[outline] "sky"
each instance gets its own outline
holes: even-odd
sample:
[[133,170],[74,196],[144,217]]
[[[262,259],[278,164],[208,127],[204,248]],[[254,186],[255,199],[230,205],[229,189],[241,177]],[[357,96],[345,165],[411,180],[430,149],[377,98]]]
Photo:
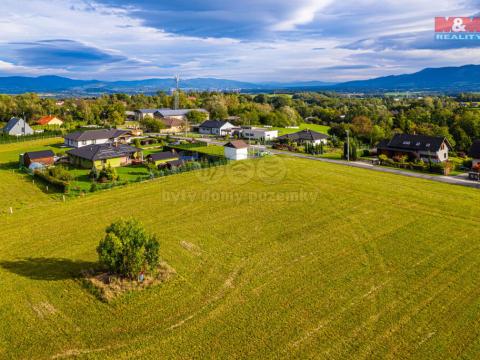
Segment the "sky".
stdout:
[[480,57],[480,42],[434,41],[434,17],[439,16],[473,16],[480,13],[480,0],[385,0],[381,1],[365,0],[167,0],[0,0],[0,76],[22,75],[27,76],[56,75],[79,79],[123,80],[172,77],[177,74],[184,78],[212,77],[252,82],[328,81],[335,82],[414,72],[427,67],[457,66],[476,63]]

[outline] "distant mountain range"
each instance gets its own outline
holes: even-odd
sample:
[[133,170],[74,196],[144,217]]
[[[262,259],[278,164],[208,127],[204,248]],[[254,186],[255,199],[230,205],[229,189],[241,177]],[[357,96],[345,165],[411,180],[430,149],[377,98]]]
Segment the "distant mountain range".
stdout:
[[[336,84],[318,81],[296,82],[283,83],[279,82],[263,83],[253,83],[222,79],[210,78],[199,78],[181,80],[181,89],[186,90],[201,90],[238,91],[252,92],[289,90],[293,91],[312,90],[317,90],[347,92],[368,92],[407,91],[448,92],[473,91],[480,91],[480,65],[467,65],[458,67],[428,68],[412,74],[395,75],[365,80],[344,82]],[[63,77],[55,76],[25,77],[21,76],[13,76],[11,77],[0,77],[0,93],[15,94],[29,92],[58,95],[95,95],[103,93],[153,93],[160,90],[168,91],[175,87],[175,79],[165,78],[123,81],[76,80]]]
[[378,91],[378,92],[395,90],[400,91],[435,91],[446,92],[469,91],[480,91],[480,65],[466,65],[459,67],[427,68],[413,74],[395,75],[359,81],[353,81],[337,84],[333,88],[339,90]]

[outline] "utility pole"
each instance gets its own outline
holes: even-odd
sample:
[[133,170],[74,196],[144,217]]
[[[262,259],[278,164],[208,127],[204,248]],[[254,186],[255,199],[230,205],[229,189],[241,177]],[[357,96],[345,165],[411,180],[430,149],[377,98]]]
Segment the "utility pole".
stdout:
[[174,99],[174,110],[178,110],[179,106],[179,87],[180,77],[178,74],[175,76],[176,86],[176,87]]
[[350,161],[350,150],[349,135],[349,130],[346,130],[347,138],[347,161]]

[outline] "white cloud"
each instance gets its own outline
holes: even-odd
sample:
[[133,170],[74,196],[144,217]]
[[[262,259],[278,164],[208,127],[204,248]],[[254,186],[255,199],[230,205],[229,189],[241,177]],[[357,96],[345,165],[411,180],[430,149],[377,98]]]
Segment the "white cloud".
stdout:
[[[437,12],[441,15],[469,13],[474,7],[471,3],[463,5],[449,0],[438,0],[434,8],[427,0],[383,1],[366,0],[335,2],[328,0],[310,0],[290,2],[277,2],[286,8],[270,16],[263,10],[260,16],[265,17],[263,33],[275,32],[273,36],[240,40],[220,36],[200,37],[177,34],[147,25],[140,18],[132,17],[130,8],[117,8],[83,0],[3,0],[0,15],[0,47],[10,51],[0,51],[0,74],[59,74],[79,78],[123,79],[171,76],[179,72],[185,77],[213,76],[247,81],[284,80],[342,80],[415,71],[428,66],[459,65],[470,62],[479,55],[476,49],[469,51],[430,49],[417,50],[407,47],[394,50],[377,46],[380,39],[401,34],[411,34],[414,43],[417,32],[433,30],[433,18]],[[21,66],[21,53],[16,53],[12,42],[35,42],[56,39],[70,40],[128,60],[74,68],[53,69],[44,64]],[[341,48],[361,40],[361,47]],[[262,2],[273,9],[277,1]],[[248,21],[244,13],[241,18]],[[13,57],[6,58],[7,53]]]

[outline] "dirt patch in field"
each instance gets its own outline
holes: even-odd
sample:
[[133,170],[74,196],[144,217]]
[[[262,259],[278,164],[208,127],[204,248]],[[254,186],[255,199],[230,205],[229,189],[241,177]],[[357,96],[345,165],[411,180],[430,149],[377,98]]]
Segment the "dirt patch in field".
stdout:
[[112,275],[104,272],[100,273],[91,271],[82,273],[84,276],[83,281],[85,286],[103,301],[109,302],[128,292],[135,291],[140,291],[162,283],[166,281],[176,273],[174,269],[166,263],[162,262],[153,274],[145,275],[144,281],[132,280],[127,278],[123,278],[116,275]]
[[33,310],[39,318],[43,319],[47,317],[56,313],[57,311],[53,305],[48,302],[42,302],[31,306]]
[[196,245],[186,241],[181,241],[180,244],[183,248],[195,255],[198,256],[202,255],[201,254],[201,249]]

